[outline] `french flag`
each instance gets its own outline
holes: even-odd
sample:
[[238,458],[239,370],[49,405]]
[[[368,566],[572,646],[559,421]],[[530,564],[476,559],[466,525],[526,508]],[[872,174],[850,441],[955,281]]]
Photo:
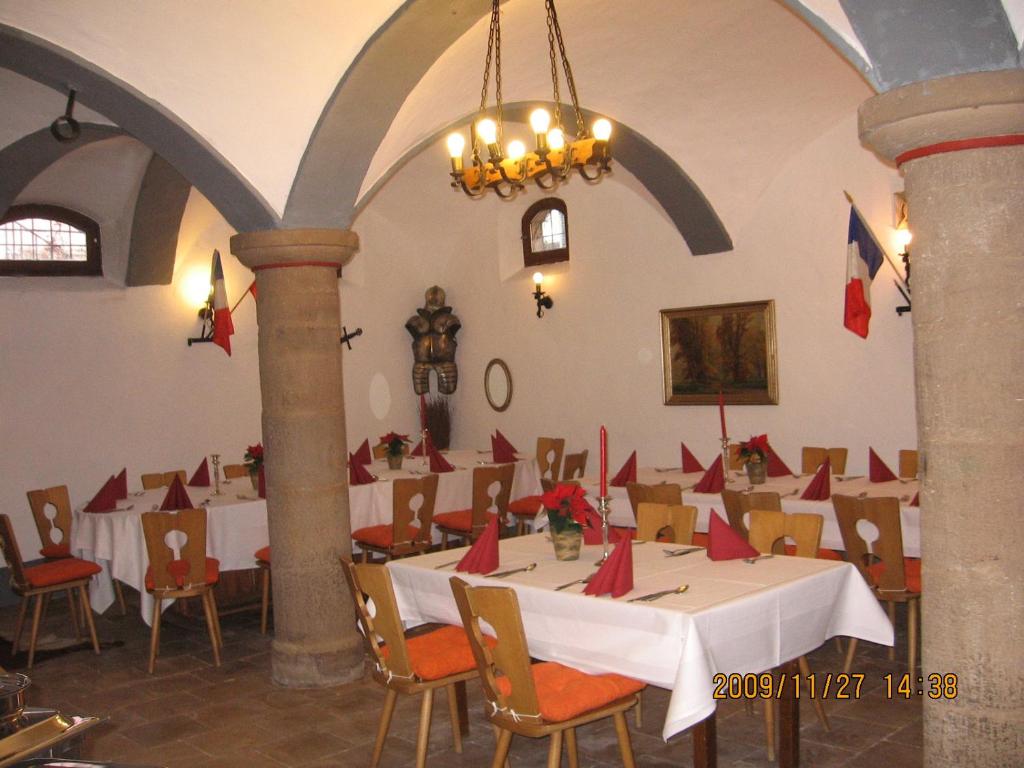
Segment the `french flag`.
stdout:
[[871,313],[870,298],[870,289],[872,281],[883,262],[883,252],[870,230],[855,207],[851,207],[848,232],[847,277],[845,297],[844,322],[845,327],[863,338],[868,336]]
[[219,251],[215,250],[213,256],[211,278],[214,292],[213,301],[214,316],[213,323],[213,342],[223,348],[230,357],[231,353],[230,337],[234,332],[231,314],[227,301],[225,281]]

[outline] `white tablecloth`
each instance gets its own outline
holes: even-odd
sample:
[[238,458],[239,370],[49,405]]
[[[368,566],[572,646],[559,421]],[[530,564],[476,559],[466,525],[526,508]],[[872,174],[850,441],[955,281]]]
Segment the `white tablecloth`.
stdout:
[[[105,570],[93,578],[90,587],[90,598],[94,609],[102,613],[114,602],[112,577],[140,591],[141,614],[147,624],[151,622],[153,601],[143,586],[148,561],[140,513],[158,509],[166,494],[166,487],[130,495],[118,505],[125,510],[106,513],[87,513],[75,510],[71,546],[77,556],[99,563]],[[208,508],[207,537],[207,555],[219,560],[221,571],[242,570],[255,567],[254,552],[269,543],[266,502],[258,498],[247,478],[221,482],[222,496],[213,496],[213,488],[186,487],[191,502]],[[375,483],[349,487],[351,530],[392,521],[393,479],[422,475],[429,470],[419,458],[406,458],[403,470],[389,470],[386,461],[376,461],[367,468],[380,479]],[[435,509],[437,513],[470,507],[472,500],[472,469],[487,463],[491,453],[465,450],[448,452],[445,457],[458,469],[440,475]],[[541,492],[539,471],[535,458],[517,461],[512,490],[512,499]]]
[[[517,590],[531,656],[561,662],[591,673],[618,672],[672,691],[663,731],[665,739],[703,720],[715,710],[712,676],[717,673],[760,673],[812,651],[832,636],[841,634],[892,646],[893,629],[875,597],[852,565],[840,562],[779,556],[749,564],[739,561],[711,562],[703,552],[667,559],[660,544],[649,542],[634,546],[634,590],[620,599],[584,597],[578,585],[557,593],[552,587],[591,574],[602,549],[598,546],[585,547],[578,562],[557,562],[544,533],[501,541],[501,571],[537,562],[537,569],[496,580],[468,574],[456,574],[475,585],[505,584]],[[401,616],[409,626],[430,622],[461,624],[450,588],[453,568],[433,569],[452,558],[449,551],[389,562]],[[684,584],[689,584],[689,591],[650,603],[627,603],[628,598]]]
[[[883,483],[871,483],[867,477],[854,477],[844,480],[831,476],[831,494],[878,496],[890,496],[900,499],[901,519],[905,557],[920,557],[920,508],[908,504],[920,490],[918,480],[894,481]],[[798,476],[787,475],[782,477],[769,478],[765,484],[753,486],[753,491],[773,491],[781,494],[783,511],[815,513],[824,517],[821,547],[844,550],[842,538],[831,500],[819,501],[803,501],[799,496],[813,479],[812,475]],[[692,486],[701,480],[703,473],[684,474],[677,470],[662,471],[647,467],[638,469],[637,480],[642,484],[676,483],[683,488],[683,503],[698,507],[697,531],[707,531],[710,510],[714,509],[725,519],[724,508],[720,494],[693,493]],[[609,487],[609,494],[612,498],[610,520],[611,525],[635,527],[636,523],[625,487]],[[727,488],[735,490],[751,489],[745,472],[731,471]],[[591,503],[595,505],[599,490],[598,479],[586,476],[581,483],[586,490]]]

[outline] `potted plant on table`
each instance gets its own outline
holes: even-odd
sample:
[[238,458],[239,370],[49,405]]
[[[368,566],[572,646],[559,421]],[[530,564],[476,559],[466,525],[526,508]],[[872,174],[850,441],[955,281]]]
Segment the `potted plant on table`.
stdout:
[[258,490],[258,479],[259,473],[264,461],[264,449],[261,443],[248,446],[244,455],[244,463],[248,469],[251,482],[254,490]]
[[557,560],[578,560],[583,537],[583,527],[589,525],[588,513],[597,514],[585,499],[585,490],[578,485],[565,483],[556,485],[554,489],[541,496],[541,502],[549,520],[551,535]]
[[380,444],[385,446],[385,454],[390,469],[395,470],[401,469],[403,460],[406,450],[406,445],[410,442],[408,435],[402,435],[392,431],[380,438]]
[[740,443],[739,457],[743,460],[751,485],[762,484],[766,482],[768,443],[767,434],[752,436],[748,441]]

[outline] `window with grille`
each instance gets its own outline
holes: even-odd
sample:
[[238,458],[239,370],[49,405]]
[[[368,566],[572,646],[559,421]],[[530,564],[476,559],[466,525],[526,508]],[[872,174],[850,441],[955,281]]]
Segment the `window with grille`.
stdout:
[[0,221],[0,275],[75,276],[102,275],[99,227],[95,221],[74,211],[56,206],[42,205],[13,206]]
[[524,266],[529,267],[569,260],[567,208],[563,200],[556,198],[545,198],[532,205],[525,213],[522,220],[522,234],[524,253]]

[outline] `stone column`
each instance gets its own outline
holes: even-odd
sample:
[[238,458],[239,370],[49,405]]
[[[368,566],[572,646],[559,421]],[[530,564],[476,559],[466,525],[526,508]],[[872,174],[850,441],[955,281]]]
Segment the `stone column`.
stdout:
[[860,107],[860,135],[866,146],[902,167],[911,229],[912,291],[918,433],[923,479],[921,498],[923,580],[922,675],[945,672],[959,676],[955,700],[925,698],[925,766],[1018,766],[1024,752],[1024,516],[1024,303],[1024,70],[1009,70],[954,76],[905,86],[870,99]]
[[299,229],[242,233],[231,238],[231,251],[256,274],[263,440],[266,452],[267,502],[271,545],[274,607],[273,679],[282,686],[317,687],[345,683],[361,676],[363,655],[360,637],[355,628],[353,608],[337,558],[351,552],[346,459],[346,438],[340,336],[339,270],[351,259],[358,246],[358,235],[347,230]]

